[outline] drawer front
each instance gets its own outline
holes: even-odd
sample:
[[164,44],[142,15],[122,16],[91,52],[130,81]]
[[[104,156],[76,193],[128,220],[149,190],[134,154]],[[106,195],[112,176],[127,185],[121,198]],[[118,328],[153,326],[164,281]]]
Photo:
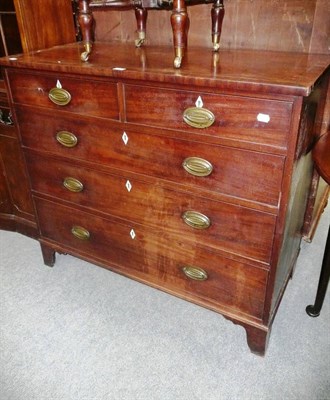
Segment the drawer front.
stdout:
[[[74,209],[36,198],[37,213],[39,218],[42,236],[62,244],[76,254],[104,262],[108,265],[112,265],[115,270],[170,291],[197,301],[206,301],[214,306],[227,307],[261,319],[263,308],[268,271],[233,261],[202,249],[198,249],[185,242],[171,239],[171,236],[158,234],[154,231],[139,226],[120,224],[115,224],[111,221],[80,212]],[[72,228],[78,225],[89,231],[89,239],[83,239],[76,237],[72,232]],[[133,228],[135,233],[134,239],[131,234]],[[187,276],[183,271],[185,267]]]
[[163,188],[156,180],[153,184],[143,182],[133,177],[122,177],[79,167],[72,166],[68,163],[45,157],[39,157],[32,153],[27,153],[28,166],[34,191],[48,195],[127,220],[170,232],[174,236],[178,238],[182,236],[193,245],[201,244],[210,247],[237,254],[241,256],[269,263],[271,253],[276,217],[269,214],[242,207],[198,197],[191,193],[177,192]]
[[[246,142],[259,143],[277,147],[286,148],[287,144],[287,137],[291,122],[292,103],[288,102],[235,96],[215,95],[195,92],[191,92],[130,85],[125,85],[126,103],[126,113],[127,121],[138,124],[188,131],[192,133],[202,132],[206,135],[215,135],[230,139]],[[187,124],[184,119],[199,123],[210,118],[201,116],[197,106],[197,115],[187,116],[187,109],[196,108],[200,97],[204,109],[210,111],[214,117],[214,121],[211,126],[204,128],[196,128]],[[190,111],[193,115],[196,110]]]
[[[119,109],[117,97],[117,84],[106,81],[93,81],[86,79],[81,80],[55,75],[32,74],[26,73],[22,74],[13,71],[9,71],[9,79],[14,103],[31,105],[49,108],[55,110],[63,110],[92,116],[105,117],[116,120],[119,120]],[[70,95],[70,100],[68,104],[59,105],[54,103],[50,98],[51,90],[58,86],[61,86],[63,90],[67,92],[66,94],[60,93],[52,97],[53,99],[57,98],[65,103],[65,99]]]
[[[284,157],[221,146],[210,145],[154,135],[148,135],[130,130],[123,131],[120,124],[115,124],[105,127],[103,121],[94,119],[92,123],[82,120],[78,122],[66,117],[56,117],[47,112],[39,112],[32,108],[19,108],[17,113],[23,144],[28,147],[45,151],[67,157],[85,160],[114,167],[124,171],[132,171],[168,180],[180,185],[186,185],[194,189],[202,189],[272,206],[277,208],[280,195]],[[56,139],[57,133],[63,131],[71,132],[77,139],[77,144],[73,147],[67,147],[59,143]],[[207,175],[201,176],[197,173],[205,165],[205,161],[212,171]],[[40,125],[42,120],[42,131],[36,130],[36,126]]]

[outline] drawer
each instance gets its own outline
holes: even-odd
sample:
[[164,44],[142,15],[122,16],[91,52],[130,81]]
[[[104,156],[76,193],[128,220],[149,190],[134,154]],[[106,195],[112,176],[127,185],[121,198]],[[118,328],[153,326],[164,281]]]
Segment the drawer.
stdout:
[[[287,148],[287,137],[291,123],[292,103],[281,101],[235,96],[219,95],[175,90],[168,90],[161,88],[146,87],[130,85],[125,85],[126,111],[127,121],[136,124],[147,125],[197,133],[202,133],[206,135],[214,135],[233,140],[263,144],[270,146]],[[203,108],[211,112],[215,118],[212,125],[206,128],[200,128],[192,127],[185,123],[183,118],[185,110],[196,107],[199,97],[202,101]],[[199,114],[194,117],[188,116],[188,121],[195,118],[198,123],[205,118]],[[209,116],[205,116],[206,120],[209,121]]]
[[[284,161],[284,157],[275,155],[221,146],[211,145],[155,135],[149,135],[126,128],[125,135],[121,124],[104,125],[104,121],[97,119],[93,119],[93,123],[84,119],[74,120],[63,115],[55,116],[50,112],[41,112],[34,108],[18,107],[17,112],[23,144],[28,147],[46,151],[66,157],[85,160],[95,163],[104,164],[125,171],[131,171],[160,178],[198,190],[204,190],[263,204],[277,208],[280,195]],[[55,136],[61,131],[69,131],[77,138],[77,144],[70,148],[60,145]],[[212,169],[209,175],[205,176],[196,175],[200,168],[209,168],[210,164]],[[42,130],[35,128],[40,125],[42,120]],[[182,166],[186,159],[185,168]],[[192,165],[192,171],[188,164]]]
[[200,197],[188,192],[178,192],[166,189],[156,180],[152,183],[146,183],[134,177],[120,176],[103,173],[90,169],[73,166],[69,163],[39,156],[31,152],[27,152],[27,158],[33,191],[48,195],[123,219],[153,227],[159,230],[166,230],[179,240],[182,236],[193,245],[201,244],[211,248],[218,249],[269,264],[271,254],[276,216],[254,210]]
[[[31,105],[49,108],[53,110],[63,110],[86,115],[110,118],[110,119],[119,120],[119,109],[117,97],[117,84],[107,81],[89,80],[84,78],[83,80],[56,75],[32,74],[24,72],[24,74],[13,71],[9,71],[9,79],[11,87],[11,91],[14,103]],[[63,102],[69,95],[71,98],[70,103],[63,105],[58,105],[51,101],[49,97],[51,90],[57,87],[60,86],[70,95],[61,93],[55,97]]]
[[[138,226],[115,223],[109,219],[105,219],[37,198],[35,198],[42,236],[65,246],[65,251],[109,265],[115,270],[188,299],[205,302],[214,307],[223,307],[261,318],[263,307],[268,273],[265,270],[231,260],[208,251],[194,247],[181,240],[173,240],[170,235],[160,234],[155,231]],[[89,239],[81,239],[74,236],[71,229],[76,226],[80,226],[89,231]],[[183,271],[183,267],[191,267],[186,270],[187,276]],[[133,228],[135,232],[135,237],[130,236]]]

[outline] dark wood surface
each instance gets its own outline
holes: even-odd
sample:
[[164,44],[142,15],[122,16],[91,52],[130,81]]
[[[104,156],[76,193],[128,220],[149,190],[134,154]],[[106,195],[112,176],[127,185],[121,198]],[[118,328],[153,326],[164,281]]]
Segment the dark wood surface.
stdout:
[[[15,230],[24,225],[23,221],[26,221],[26,226],[31,225],[32,215],[28,215],[32,206],[31,197],[27,198],[26,195],[28,194],[26,181],[21,182],[22,176],[22,159],[21,150],[16,139],[16,132],[10,118],[10,109],[6,89],[0,73],[0,229]],[[11,0],[1,1],[0,8],[0,55],[2,56],[23,51],[22,50],[13,1]],[[24,205],[24,198],[28,201]],[[14,166],[14,160],[18,163]],[[18,190],[21,186],[21,192]]]
[[[164,181],[180,183],[181,187],[191,187],[210,199],[215,195],[223,201],[230,201],[238,205],[250,205],[263,211],[277,213],[282,177],[282,170],[285,158],[277,155],[261,153],[201,142],[202,138],[196,137],[200,141],[190,142],[188,133],[184,138],[169,138],[165,131],[156,135],[143,133],[137,128],[131,127],[125,130],[129,141],[126,152],[121,151],[123,144],[120,124],[113,125],[111,132],[112,147],[107,146],[109,139],[109,133],[104,130],[104,123],[100,121],[94,121],[92,130],[86,119],[77,123],[75,118],[68,118],[64,116],[59,120],[51,113],[27,107],[19,107],[17,115],[21,128],[22,140],[25,147],[46,151],[52,150],[52,154],[59,156],[70,157],[78,161],[88,159],[90,168],[97,164],[103,168],[107,167],[117,171],[128,170],[149,176],[155,176]],[[213,165],[213,172],[204,180],[188,174],[182,166],[182,161],[187,158],[196,155],[208,160]],[[76,131],[79,145],[73,149],[67,149],[55,142],[54,136],[64,123],[71,133]],[[35,134],[35,125],[41,120],[47,121],[43,125],[46,133],[41,136]],[[242,161],[246,167],[245,179],[242,183],[240,176]],[[145,143],[148,143],[148,152],[145,151]],[[261,204],[256,205],[256,201]]]
[[1,194],[1,202],[0,213],[6,220],[10,219],[14,220],[14,215],[18,218],[27,219],[27,224],[33,221],[33,209],[29,187],[27,183],[25,168],[20,146],[17,140],[17,133],[14,125],[10,124],[10,112],[7,94],[5,91],[0,89],[0,109],[3,115],[3,120],[0,124],[0,159],[1,175],[3,180]]
[[221,89],[236,91],[246,91],[250,93],[267,94],[308,95],[317,79],[329,65],[330,55],[312,55],[296,53],[242,50],[230,51],[221,51],[218,55],[206,48],[189,48],[185,63],[179,71],[172,67],[172,50],[170,46],[136,49],[129,44],[105,43],[95,43],[93,55],[88,63],[81,62],[80,57],[81,44],[75,43],[26,55],[20,55],[17,60],[4,57],[1,61],[1,65],[42,70],[70,72],[85,76],[94,75],[125,79],[140,79],[151,82],[205,86],[212,90]]
[[[329,50],[330,24],[329,18],[330,10],[329,0],[292,0],[288,1],[268,0],[255,0],[251,1],[243,0],[224,0],[225,12],[220,42],[220,48],[225,49],[243,49],[266,50],[328,54]],[[136,36],[136,24],[134,11],[114,11],[108,12],[94,10],[94,16],[96,23],[96,39],[102,41],[117,41],[134,43]],[[212,50],[211,35],[211,22],[210,18],[212,5],[197,5],[188,9],[190,24],[188,39],[188,46],[200,46]],[[172,45],[172,40],[171,26],[169,21],[170,11],[151,10],[148,15],[147,38],[145,46],[154,45]]]
[[[246,328],[250,350],[264,353],[273,320],[298,255],[307,196],[312,177],[312,161],[309,152],[326,105],[319,93],[327,87],[329,57],[294,53],[242,51],[221,51],[216,66],[212,54],[206,49],[190,47],[181,70],[172,68],[172,47],[151,47],[132,52],[131,44],[121,45],[96,43],[89,63],[80,62],[81,44],[71,44],[19,57],[15,60],[2,59],[14,114],[27,164],[41,235],[42,251],[46,265],[54,265],[56,251],[75,255],[221,313]],[[200,101],[214,116],[213,126],[205,128],[189,127],[183,117],[186,108],[194,108]],[[212,164],[213,168],[207,176],[193,176],[182,166],[188,157],[196,157]],[[72,98],[67,105],[56,105],[51,101],[50,92],[57,85],[69,92]],[[71,148],[58,141],[59,130],[77,138]],[[84,186],[78,192],[64,185],[68,178],[77,180]],[[203,280],[197,281],[186,275],[186,269]],[[193,223],[185,218],[192,212]]]
[[154,2],[153,0],[141,1],[140,2],[129,0],[105,1],[95,1],[79,0],[80,18],[79,16],[83,39],[87,53],[83,53],[83,60],[86,61],[86,56],[90,54],[92,44],[91,41],[92,32],[97,24],[92,14],[92,9],[107,11],[114,9],[128,11],[134,9],[135,13],[137,29],[137,34],[135,42],[136,47],[141,47],[144,43],[147,36],[147,23],[148,11],[157,9],[160,10],[171,10],[170,19],[172,30],[173,44],[175,57],[173,64],[175,68],[180,68],[187,46],[190,22],[188,10],[189,6],[200,4],[205,5],[212,2],[213,4],[210,14],[210,30],[212,41],[213,50],[218,52],[220,45],[220,39],[223,20],[225,12],[223,2],[223,0],[195,0],[191,1],[179,0]]
[[0,87],[0,109],[2,113],[2,121],[0,124],[0,215],[0,229],[17,231],[33,237],[37,237],[37,229],[34,214],[34,210],[23,157],[20,145],[17,139],[17,134],[16,127],[10,123],[10,111],[7,94],[4,87]]
[[[75,40],[75,36],[71,2],[66,0],[55,1],[43,0],[39,1],[11,0],[2,0],[0,5],[1,29],[0,52],[1,56],[20,53],[24,51],[35,50],[49,46],[71,42]],[[20,232],[33,237],[37,237],[38,233],[27,174],[24,159],[17,135],[16,127],[0,124],[0,173],[1,177],[0,190],[0,228]],[[6,123],[10,112],[6,90],[0,78],[0,109],[5,116]]]
[[[130,220],[153,227],[159,227],[171,233],[174,241],[184,235],[186,240],[194,247],[197,241],[201,245],[235,254],[238,259],[242,257],[258,260],[262,263],[269,263],[275,224],[275,216],[217,201],[213,201],[198,196],[198,191],[192,188],[194,194],[190,194],[185,191],[177,191],[175,185],[171,190],[167,190],[163,187],[140,179],[128,173],[121,177],[106,174],[91,170],[73,167],[68,163],[53,160],[49,157],[42,158],[33,153],[28,153],[28,166],[32,180],[32,187],[36,192],[50,195],[63,200],[78,204],[95,212],[101,212],[125,220]],[[195,210],[204,214],[210,219],[211,225],[208,229],[195,231],[184,223],[182,216],[186,210]],[[83,183],[85,189],[79,194],[70,192],[63,187],[63,181],[66,177],[73,177]],[[132,197],[127,194],[126,183],[128,179],[132,183]],[[107,198],[106,193],[112,187],[111,197]],[[263,235],[259,236],[260,223],[263,227]],[[176,180],[181,181],[179,175]],[[249,237],[245,234],[249,230]],[[176,168],[169,165],[168,168]],[[234,225],[232,219],[236,219]],[[237,239],[232,241],[233,236]]]
[[75,41],[75,31],[71,0],[32,0],[14,0],[14,3],[17,16],[23,50],[25,52],[42,49],[53,46]]
[[[233,310],[260,319],[262,314],[265,286],[267,274],[265,270],[234,261],[213,252],[202,246],[197,248],[182,240],[167,234],[160,233],[159,229],[152,228],[127,221],[117,221],[115,224],[112,218],[86,214],[76,209],[40,198],[36,198],[39,218],[43,221],[41,229],[43,237],[50,239],[56,243],[61,243],[62,248],[70,252],[74,252],[85,258],[89,258],[104,265],[111,265],[116,271],[153,285],[181,295],[192,297],[196,296],[206,303],[215,307],[218,303],[225,309]],[[199,282],[187,279],[180,269],[186,265],[195,265],[206,269],[210,278],[203,282]],[[90,232],[90,239],[85,241],[75,238],[71,233],[71,228],[78,220]],[[133,227],[136,233],[136,239],[131,239],[129,233]],[[231,296],[234,291],[237,296]]]

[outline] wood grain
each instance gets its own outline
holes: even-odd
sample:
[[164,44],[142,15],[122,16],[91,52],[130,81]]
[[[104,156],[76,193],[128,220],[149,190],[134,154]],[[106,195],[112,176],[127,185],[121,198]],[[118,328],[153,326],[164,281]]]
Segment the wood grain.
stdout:
[[70,0],[32,0],[14,0],[17,18],[21,36],[23,51],[28,52],[75,41],[75,32],[72,6]]
[[[193,297],[215,308],[252,316],[261,320],[265,293],[265,286],[268,274],[266,270],[249,265],[236,262],[202,248],[195,247],[167,234],[160,234],[152,229],[125,222],[116,224],[108,219],[89,215],[78,210],[36,197],[35,199],[38,210],[38,216],[43,222],[41,228],[44,242],[61,242],[68,253],[73,252],[85,258],[91,256],[94,262],[98,262],[107,268],[168,291],[185,298]],[[189,280],[183,273],[181,268],[186,265],[193,265],[206,268],[209,278],[203,282]],[[74,237],[71,232],[72,226],[77,225],[83,225],[90,233],[90,240],[80,240]],[[129,233],[133,227],[136,232],[136,236],[133,240]]]
[[[270,0],[266,2],[262,0],[225,0],[225,15],[220,43],[223,49],[235,49],[240,48],[249,49],[272,50],[324,53],[329,53],[330,21],[329,23],[330,6],[328,0],[292,0],[288,1]],[[136,35],[136,23],[133,10],[122,12],[112,11],[94,11],[96,23],[96,36],[97,40],[105,41],[114,40],[133,42]],[[211,5],[197,5],[188,8],[190,23],[188,45],[192,46],[196,45],[208,48],[212,48],[211,35]],[[172,44],[172,35],[170,23],[170,11],[150,10],[147,25],[147,38],[146,45],[165,45]]]
[[[173,65],[173,50],[171,46],[155,46],[136,49],[130,44],[103,43],[97,42],[94,47],[89,63],[82,63],[80,59],[81,44],[75,43],[57,47],[26,55],[22,55],[16,60],[5,58],[0,59],[0,65],[11,66],[19,68],[44,70],[49,72],[53,71],[55,84],[59,72],[69,72],[82,75],[84,80],[89,76],[99,75],[108,78],[136,80],[143,79],[149,84],[159,82],[177,87],[179,85],[205,87],[208,91],[221,90],[250,94],[267,95],[309,95],[317,79],[329,65],[330,56],[326,55],[313,55],[301,53],[279,52],[244,50],[224,50],[215,56],[213,51],[205,48],[191,47],[188,51],[180,70],[174,70]],[[106,95],[103,100],[109,100]]]
[[[40,230],[45,264],[53,265],[55,251],[72,254],[219,312],[245,327],[251,349],[263,354],[273,320],[299,252],[301,233],[312,174],[312,160],[308,150],[323,125],[317,121],[325,114],[329,56],[300,53],[247,50],[222,50],[217,58],[206,48],[191,46],[181,70],[174,70],[172,64],[173,46],[150,46],[135,52],[130,44],[96,42],[89,63],[80,62],[80,44],[70,44],[11,59],[2,59],[11,104],[14,109],[19,132],[28,165]],[[197,92],[203,99],[204,105],[215,111],[217,122],[215,127],[194,130],[184,125],[181,104],[187,108],[195,102]],[[215,180],[209,185],[207,179],[189,181],[183,174],[181,157],[204,157],[214,164]],[[48,92],[57,79],[72,93],[72,101],[65,107],[54,105],[48,100]],[[55,138],[57,129],[72,130],[78,139],[77,147],[64,150]],[[202,230],[188,224],[182,216],[187,211],[196,211],[207,216],[212,223]],[[193,282],[182,273],[184,265],[202,268],[209,277],[205,282]],[[86,189],[79,194],[63,191],[63,180],[67,175],[80,180]],[[264,125],[250,115],[260,112],[259,107],[268,107],[270,134]],[[72,235],[72,229],[75,224],[88,230],[90,240],[81,240]],[[128,137],[128,143],[122,143],[123,129]],[[189,148],[200,154],[186,154]]]

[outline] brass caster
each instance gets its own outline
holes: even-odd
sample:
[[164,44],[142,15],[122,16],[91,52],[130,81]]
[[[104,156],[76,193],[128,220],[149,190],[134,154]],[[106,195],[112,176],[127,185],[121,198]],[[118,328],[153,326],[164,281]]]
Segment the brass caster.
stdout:
[[92,44],[89,42],[88,42],[84,44],[84,47],[85,51],[81,53],[80,57],[83,62],[87,62],[92,51]]
[[80,56],[81,60],[81,61],[86,62],[88,61],[90,54],[90,53],[86,51],[80,54],[82,55]]
[[213,43],[213,51],[218,52],[220,48],[220,44],[218,43]]
[[174,66],[175,68],[179,68],[181,67],[182,57],[177,56],[176,58],[175,56],[174,62]]
[[144,44],[146,37],[146,32],[144,31],[138,31],[137,34],[138,32],[138,37],[135,41],[135,45],[136,47],[140,47]]
[[141,38],[135,40],[135,46],[139,48],[140,47],[144,44],[145,39],[139,39]]

